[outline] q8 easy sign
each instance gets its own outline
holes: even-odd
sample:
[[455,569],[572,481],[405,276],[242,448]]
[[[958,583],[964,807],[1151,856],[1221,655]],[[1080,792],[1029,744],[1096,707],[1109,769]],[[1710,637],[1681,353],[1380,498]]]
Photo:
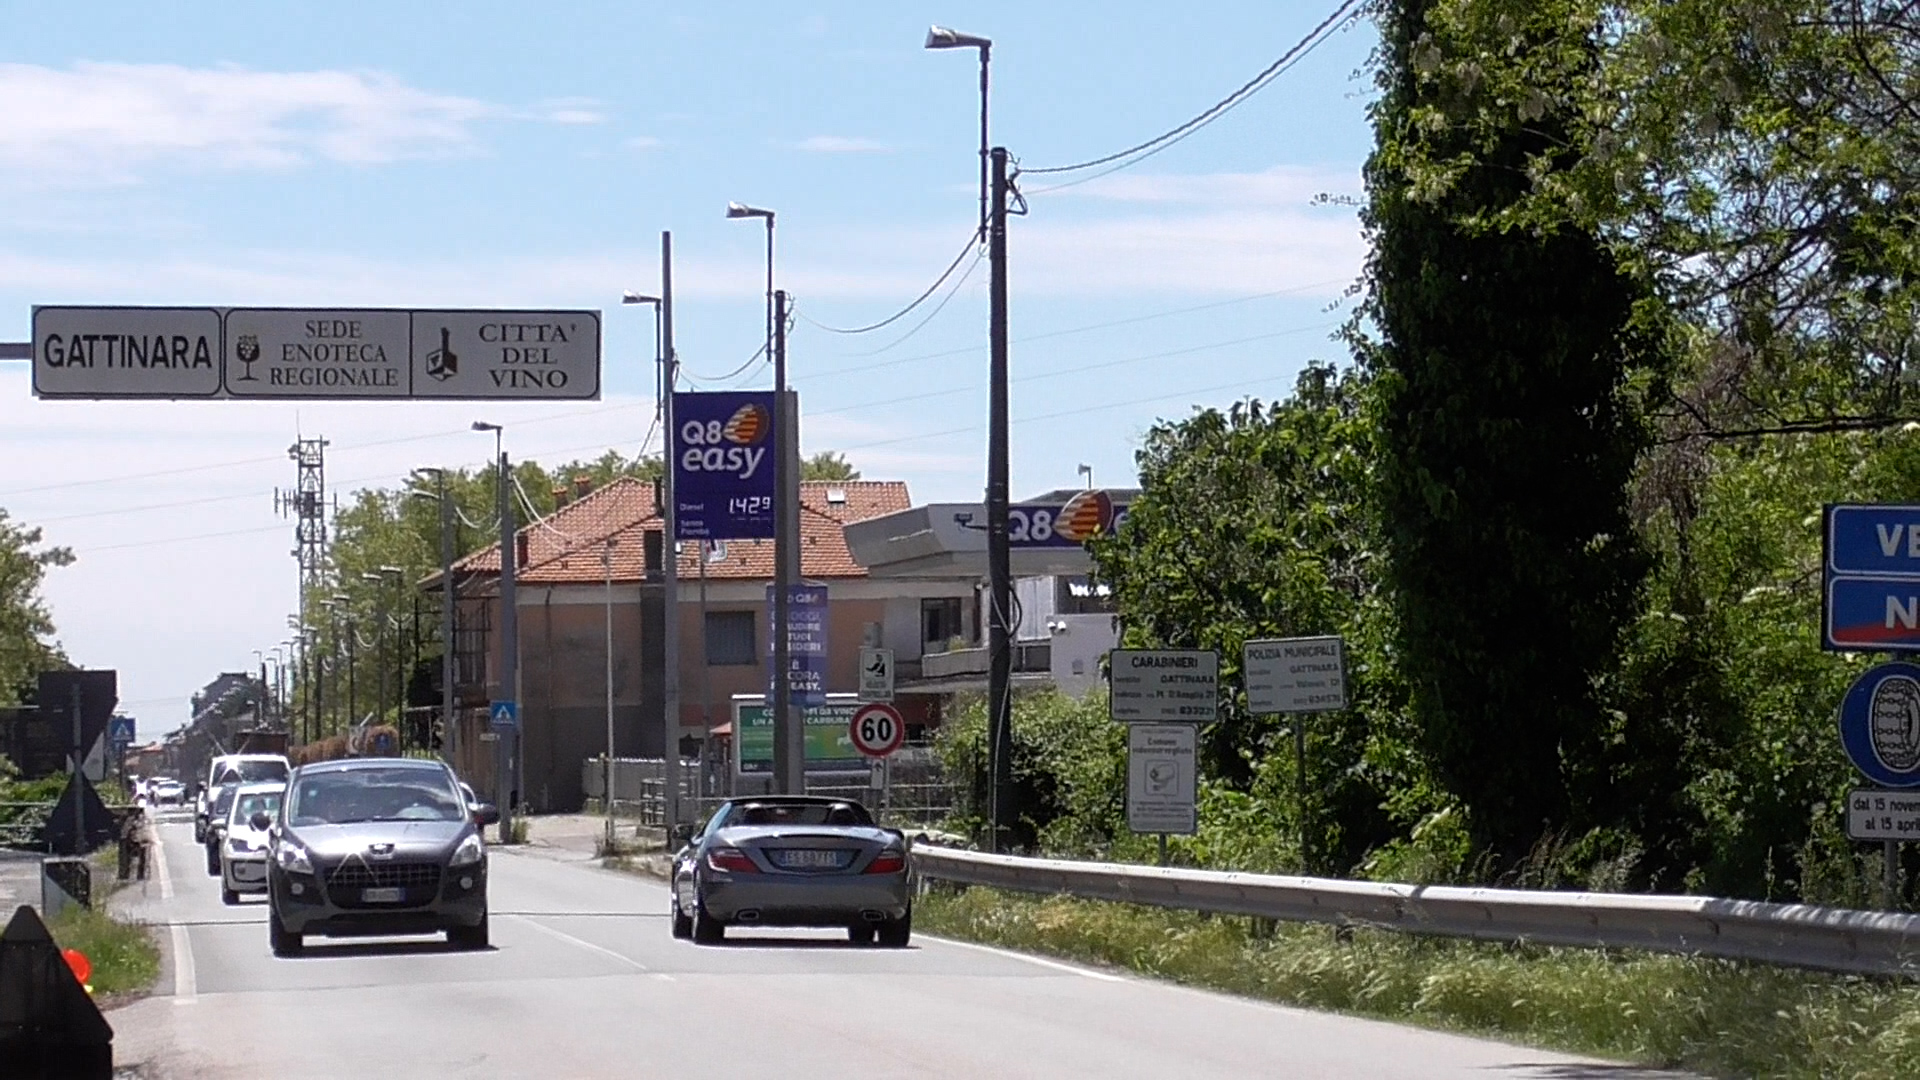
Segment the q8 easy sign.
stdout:
[[675,487],[675,535],[680,540],[764,539],[774,537],[775,455],[780,442],[776,435],[776,394],[756,391],[673,394],[674,424],[671,455]]

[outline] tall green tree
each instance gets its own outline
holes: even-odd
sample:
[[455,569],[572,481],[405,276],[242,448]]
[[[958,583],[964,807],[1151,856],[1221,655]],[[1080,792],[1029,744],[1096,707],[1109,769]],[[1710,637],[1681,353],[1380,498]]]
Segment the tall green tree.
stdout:
[[[1593,685],[1615,662],[1623,629],[1635,615],[1645,563],[1627,511],[1627,488],[1647,436],[1632,395],[1635,381],[1662,368],[1658,339],[1639,324],[1650,296],[1598,236],[1570,225],[1527,227],[1503,223],[1500,215],[1526,200],[1539,178],[1578,159],[1568,107],[1555,91],[1586,76],[1591,31],[1570,3],[1392,1],[1382,6],[1375,149],[1366,167],[1368,202],[1362,216],[1372,241],[1364,315],[1373,324],[1360,352],[1376,379],[1377,497],[1398,624],[1399,662],[1411,683],[1427,756],[1442,782],[1465,802],[1476,842],[1497,860],[1518,859],[1546,832],[1583,824],[1567,766],[1598,748],[1607,728]],[[1483,73],[1492,56],[1533,73],[1530,82],[1489,85]]]
[[802,481],[848,481],[861,479],[861,473],[843,455],[833,451],[823,451],[802,460],[801,477]]
[[0,706],[18,704],[31,688],[39,672],[66,664],[53,635],[56,629],[41,590],[48,569],[70,565],[75,559],[69,549],[57,546],[43,547],[42,529],[13,522],[5,510],[0,508]]

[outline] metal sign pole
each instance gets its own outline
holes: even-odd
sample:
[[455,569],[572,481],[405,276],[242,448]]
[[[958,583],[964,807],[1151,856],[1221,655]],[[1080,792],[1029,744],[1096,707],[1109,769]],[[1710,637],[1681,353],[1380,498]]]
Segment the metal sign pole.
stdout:
[[84,854],[86,847],[85,802],[79,790],[80,782],[83,775],[86,747],[81,745],[83,737],[82,708],[82,692],[77,679],[72,686],[70,697],[74,749],[74,764],[71,782],[74,798],[75,842],[74,854]]
[[1307,794],[1305,723],[1310,714],[1299,714],[1295,719],[1294,727],[1296,755],[1296,774],[1297,820],[1300,861],[1303,874],[1311,875],[1312,865],[1309,855],[1309,832],[1306,800]]

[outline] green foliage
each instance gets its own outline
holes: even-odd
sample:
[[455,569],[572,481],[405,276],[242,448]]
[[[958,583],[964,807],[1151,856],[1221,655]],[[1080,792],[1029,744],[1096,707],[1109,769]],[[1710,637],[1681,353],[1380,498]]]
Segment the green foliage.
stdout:
[[0,707],[18,704],[31,689],[40,671],[66,665],[58,646],[49,640],[54,631],[51,615],[40,592],[47,570],[69,565],[75,560],[70,550],[63,547],[42,547],[43,530],[13,522],[4,509],[0,509]]
[[[1108,719],[1108,704],[1104,693],[1075,698],[1051,690],[1015,696],[1010,765],[1014,822],[1007,831],[1014,849],[1036,849],[1084,855],[1104,854],[1117,836],[1124,835],[1125,731]],[[936,731],[935,748],[956,796],[954,826],[977,840],[985,837],[990,803],[985,699],[977,696],[962,700]]]
[[1303,1007],[1344,1012],[1709,1075],[1813,1080],[1833,1077],[1892,1078],[1920,1075],[1920,988],[1907,984],[1697,958],[1438,940],[1357,928],[1338,935],[1329,926],[1289,925],[1270,936],[1253,934],[1246,920],[1055,897],[1041,899],[973,888],[957,894],[937,891],[916,903],[916,922],[928,932],[1112,966],[1191,985]]
[[1466,77],[1454,60],[1486,58],[1490,36],[1499,38],[1499,62],[1552,88],[1583,77],[1583,51],[1571,45],[1561,5],[1451,5],[1406,1],[1383,11],[1375,151],[1366,169],[1370,201],[1363,215],[1372,239],[1365,312],[1378,334],[1359,343],[1374,385],[1375,483],[1402,670],[1409,678],[1426,757],[1443,784],[1464,802],[1472,834],[1499,860],[1516,860],[1543,831],[1604,821],[1569,763],[1588,761],[1609,736],[1593,683],[1612,667],[1623,631],[1636,613],[1644,559],[1627,511],[1627,488],[1647,435],[1633,390],[1665,367],[1646,293],[1598,236],[1567,224],[1551,230],[1504,225],[1497,220],[1576,150],[1568,106],[1537,89],[1508,100],[1509,86]]
[[841,454],[831,451],[823,451],[801,461],[801,480],[806,481],[847,481],[861,479],[861,473]]
[[[106,912],[96,909],[69,907],[47,925],[58,947],[75,949],[86,955],[92,967],[91,984],[96,995],[109,995],[143,991],[150,987],[159,974],[159,951],[150,930],[143,925],[119,921]],[[105,897],[107,889],[96,889],[95,895]]]

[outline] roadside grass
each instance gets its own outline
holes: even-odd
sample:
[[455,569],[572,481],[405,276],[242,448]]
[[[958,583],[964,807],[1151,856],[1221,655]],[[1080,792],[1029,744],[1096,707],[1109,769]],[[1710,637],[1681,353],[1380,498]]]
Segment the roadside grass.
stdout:
[[1920,986],[1873,978],[1828,975],[1731,961],[1632,952],[1507,945],[1416,937],[1366,929],[1282,924],[1268,937],[1252,931],[1252,920],[1059,897],[1033,897],[979,888],[938,888],[916,901],[916,927],[935,934],[1120,968],[1184,984],[1301,1007],[1354,1014],[1639,1064],[1727,1077],[1888,1079],[1920,1076]]
[[86,955],[92,967],[90,982],[96,998],[146,992],[159,974],[160,953],[147,926],[118,921],[97,907],[90,909],[73,907],[48,922],[48,927],[60,949],[74,948]]

